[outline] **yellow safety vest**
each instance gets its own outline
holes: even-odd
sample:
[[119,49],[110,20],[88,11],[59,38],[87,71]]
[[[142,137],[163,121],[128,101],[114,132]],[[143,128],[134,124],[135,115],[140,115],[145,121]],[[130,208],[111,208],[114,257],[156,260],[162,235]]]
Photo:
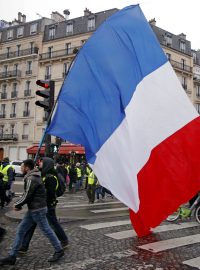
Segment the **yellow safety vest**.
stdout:
[[11,166],[12,169],[14,167],[11,165],[6,165],[3,169],[3,165],[1,165],[0,168],[0,172],[4,175],[3,180],[4,182],[8,182],[8,170]]
[[68,175],[70,170],[70,165],[66,165],[68,166],[65,166],[65,170],[66,168]]
[[86,173],[88,176],[91,172],[91,169],[87,167],[86,168]]
[[[57,191],[59,184],[58,179],[55,175],[51,175],[56,179],[56,189]],[[43,177],[42,179],[44,183],[45,181],[46,177]]]
[[81,177],[82,176],[81,169],[80,168],[76,168],[77,170],[77,177]]
[[93,185],[94,183],[95,176],[94,172],[91,172],[88,177],[88,183],[89,185]]

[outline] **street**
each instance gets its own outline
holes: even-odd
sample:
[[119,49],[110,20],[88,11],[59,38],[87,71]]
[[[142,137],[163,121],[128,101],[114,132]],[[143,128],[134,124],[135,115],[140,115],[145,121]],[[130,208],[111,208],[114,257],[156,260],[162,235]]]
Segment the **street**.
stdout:
[[[70,241],[69,247],[65,251],[65,255],[61,260],[54,264],[50,264],[46,261],[53,252],[52,247],[38,229],[36,231],[27,254],[20,256],[16,263],[15,267],[2,267],[2,269],[30,270],[37,269],[48,269],[57,270],[61,269],[74,270],[95,270],[99,269],[106,270],[134,270],[153,269],[160,270],[177,269],[182,270],[200,269],[200,244],[199,224],[194,219],[173,223],[164,222],[154,230],[154,233],[146,237],[138,238],[131,226],[128,214],[128,209],[119,201],[108,196],[104,202],[89,204],[84,190],[73,194],[66,192],[63,197],[59,198],[57,209],[58,216],[62,225],[67,233]],[[1,223],[7,229],[7,233],[0,245],[0,256],[6,255],[15,235],[17,224],[22,217],[25,209],[21,212],[13,212],[11,205],[4,210],[0,211]],[[19,196],[22,192],[23,186],[21,180],[17,180],[14,187],[15,192]]]

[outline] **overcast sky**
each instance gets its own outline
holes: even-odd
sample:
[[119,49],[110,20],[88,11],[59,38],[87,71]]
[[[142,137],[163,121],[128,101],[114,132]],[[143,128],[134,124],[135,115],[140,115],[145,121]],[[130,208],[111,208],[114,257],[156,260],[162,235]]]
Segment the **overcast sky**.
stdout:
[[39,18],[39,14],[44,17],[49,17],[53,10],[62,13],[64,9],[70,9],[70,18],[78,17],[83,15],[83,11],[86,7],[93,12],[97,12],[113,8],[118,8],[120,9],[126,6],[139,3],[145,15],[148,20],[155,18],[158,26],[174,34],[178,34],[182,33],[186,34],[186,38],[191,41],[193,49],[200,49],[200,26],[199,22],[200,12],[200,0],[143,0],[139,1],[131,0],[74,0],[70,1],[58,0],[32,0],[34,1],[26,0],[0,0],[0,19],[3,19],[7,21],[11,21],[16,18],[19,11],[27,16],[27,22]]

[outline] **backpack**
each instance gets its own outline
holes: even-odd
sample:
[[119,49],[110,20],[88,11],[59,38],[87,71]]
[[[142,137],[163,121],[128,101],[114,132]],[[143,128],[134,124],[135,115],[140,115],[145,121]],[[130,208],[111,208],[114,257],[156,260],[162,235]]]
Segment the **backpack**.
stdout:
[[58,173],[56,179],[57,177],[58,185],[56,191],[56,196],[59,197],[63,195],[65,193],[66,189],[66,181],[62,174],[60,173]]

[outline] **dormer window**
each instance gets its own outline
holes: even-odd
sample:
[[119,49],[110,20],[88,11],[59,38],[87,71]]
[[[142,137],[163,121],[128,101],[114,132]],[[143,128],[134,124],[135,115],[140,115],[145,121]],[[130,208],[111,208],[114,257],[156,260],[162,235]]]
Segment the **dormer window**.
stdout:
[[55,37],[55,27],[53,27],[49,29],[49,39],[54,39]]
[[17,37],[22,37],[23,36],[24,28],[25,27],[20,27],[18,28],[17,29]]
[[30,34],[32,35],[37,33],[37,23],[33,23],[35,24],[31,24],[30,29]]
[[165,45],[171,47],[172,43],[172,36],[168,33],[166,33],[164,37]]
[[91,31],[95,29],[95,17],[90,17],[92,18],[88,18],[88,31]]
[[66,29],[66,34],[68,35],[73,33],[73,26],[72,22],[71,22],[67,24]]
[[186,50],[186,46],[185,42],[181,41],[180,42],[180,51],[185,52]]
[[13,38],[13,29],[9,29],[11,30],[7,30],[7,39],[9,40]]

